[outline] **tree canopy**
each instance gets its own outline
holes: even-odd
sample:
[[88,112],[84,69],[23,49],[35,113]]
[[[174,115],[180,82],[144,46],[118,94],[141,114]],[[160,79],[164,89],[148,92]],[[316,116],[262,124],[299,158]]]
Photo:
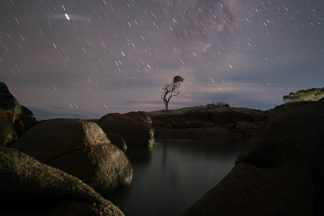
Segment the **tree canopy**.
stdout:
[[302,101],[317,101],[324,97],[324,88],[313,88],[305,90],[300,90],[296,92],[292,92],[287,95],[283,96],[283,101],[286,103],[288,103]]
[[173,77],[173,82],[168,84],[166,84],[164,88],[162,88],[161,98],[165,106],[165,109],[168,110],[169,103],[172,97],[179,95],[180,91],[177,89],[179,89],[181,84],[184,80],[185,79],[178,75]]

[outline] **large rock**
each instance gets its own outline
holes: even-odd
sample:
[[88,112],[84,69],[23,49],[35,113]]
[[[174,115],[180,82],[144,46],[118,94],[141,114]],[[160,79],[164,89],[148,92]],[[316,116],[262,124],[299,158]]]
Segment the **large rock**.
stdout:
[[0,109],[2,109],[9,117],[13,123],[19,119],[21,115],[22,112],[21,107],[19,103],[16,99],[10,92],[6,84],[2,82],[0,82]]
[[62,171],[40,163],[36,160],[12,148],[0,147],[0,199],[1,215],[31,215],[35,216],[48,215],[61,215],[72,216],[76,215],[93,216],[122,216],[123,214],[120,210],[109,201],[104,199],[91,188],[80,180]]
[[99,190],[110,190],[120,186],[130,185],[132,178],[132,167],[129,161],[123,151],[111,144],[103,130],[95,123],[87,121],[67,119],[55,119],[46,121],[35,126],[25,133],[22,137],[17,140],[13,146],[19,150],[28,154],[35,158],[41,162],[60,169],[78,177],[90,185]]
[[6,84],[2,82],[0,82],[0,109],[4,111],[5,112],[12,123],[15,129],[17,135],[20,136],[33,126],[36,125],[37,121],[32,112],[27,108],[23,106],[21,106],[17,99],[11,94]]
[[139,111],[135,112],[131,112],[124,114],[126,116],[138,122],[139,122],[143,123],[147,125],[151,125],[152,124],[152,120],[151,120],[150,116],[148,116],[145,112]]
[[224,107],[220,108],[211,110],[208,111],[208,118],[215,123],[222,124],[220,125],[234,124],[241,121],[248,122],[254,122],[263,121],[267,119],[267,115],[265,115],[262,111],[250,109],[242,108],[229,108]]
[[31,110],[30,110],[26,107],[25,106],[21,106],[22,112],[21,118],[20,119],[22,123],[24,128],[24,132],[35,126],[37,124],[37,120],[35,116],[34,115]]
[[257,216],[288,215],[293,216],[312,215],[317,216],[324,215],[324,148],[323,144],[324,136],[324,101],[319,102],[297,103],[281,107],[276,110],[274,115],[267,123],[260,132],[252,138],[237,161],[237,165],[233,169],[217,186],[202,197],[199,201],[189,208],[185,215],[216,215],[227,216],[242,215]]
[[210,107],[212,108],[204,106],[200,107],[192,107],[169,111],[157,111],[149,112],[148,114],[152,119],[153,124],[154,128],[171,128],[175,129],[182,128],[193,128],[199,126],[199,127],[220,126],[226,126],[230,124],[234,124],[241,121],[248,122],[252,122],[265,121],[268,117],[266,113],[259,110],[249,109],[245,108],[219,107]]
[[108,114],[99,119],[98,123],[103,129],[107,134],[112,133],[122,136],[125,140],[129,148],[136,147],[141,147],[139,146],[151,148],[155,145],[154,133],[153,129],[150,123],[151,123],[150,117],[149,117],[142,112],[131,112],[133,113],[121,114],[118,113]]
[[[157,111],[149,112],[148,115],[152,118],[153,126],[158,136],[165,138],[192,138],[192,137],[200,139],[217,139],[222,137],[223,133],[218,133],[221,131],[213,129],[222,128],[225,130],[229,130],[236,138],[240,136],[240,140],[248,140],[251,136],[268,117],[267,113],[259,110],[213,105],[206,105],[208,106],[191,107],[167,111]],[[190,131],[194,131],[191,135]],[[200,132],[201,136],[197,136]],[[188,132],[190,133],[184,133],[184,131]],[[203,131],[210,131],[206,133]],[[216,133],[211,133],[213,131]]]
[[123,137],[117,134],[109,133],[107,135],[109,139],[112,143],[112,144],[116,146],[125,152],[127,151],[127,146],[126,142]]
[[3,145],[8,145],[12,142],[17,138],[16,132],[14,128],[11,120],[7,115],[7,114],[0,109],[0,146]]
[[238,121],[234,126],[235,130],[239,132],[244,140],[248,140],[255,134],[258,129],[262,128],[265,122],[264,121],[250,122]]

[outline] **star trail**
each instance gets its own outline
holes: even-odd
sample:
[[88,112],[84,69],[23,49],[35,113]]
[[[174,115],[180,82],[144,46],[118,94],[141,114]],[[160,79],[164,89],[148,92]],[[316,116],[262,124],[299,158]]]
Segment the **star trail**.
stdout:
[[324,69],[324,34],[323,21],[324,2],[320,0],[173,0],[91,0],[2,0],[0,4],[0,80],[6,82],[11,91],[19,101],[38,113],[78,114],[83,117],[98,116],[110,112],[124,112],[134,110],[146,110],[163,109],[163,104],[160,100],[160,92],[165,83],[171,82],[173,75],[181,75],[185,80],[181,89],[181,94],[170,104],[171,108],[200,105],[222,101],[227,102],[232,106],[245,106],[254,108],[267,109],[282,103],[282,96],[294,90],[315,87],[323,87]]

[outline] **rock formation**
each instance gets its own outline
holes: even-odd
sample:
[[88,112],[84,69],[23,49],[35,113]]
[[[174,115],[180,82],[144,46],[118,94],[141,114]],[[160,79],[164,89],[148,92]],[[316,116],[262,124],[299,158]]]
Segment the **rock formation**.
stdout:
[[229,140],[246,139],[250,138],[254,132],[269,116],[264,112],[257,110],[242,108],[233,108],[225,106],[212,106],[208,105],[205,106],[185,108],[169,111],[155,111],[147,113],[152,119],[154,129],[156,130],[157,136],[168,138],[183,138],[206,139],[212,140],[217,139]]
[[120,186],[130,185],[132,178],[132,167],[123,151],[111,144],[110,141],[100,127],[95,123],[87,121],[68,119],[56,119],[42,122],[32,128],[16,141],[13,147],[35,158],[41,162],[60,169],[81,179],[88,184],[99,190],[110,190]]
[[317,216],[324,215],[324,171],[323,167],[324,163],[324,147],[323,143],[324,137],[324,101],[318,102],[309,102],[297,103],[279,107],[274,111],[274,115],[268,120],[265,126],[252,138],[239,157],[236,165],[230,173],[214,188],[204,195],[201,199],[188,209],[184,215],[207,215],[234,216],[238,215],[245,216],[257,216],[288,215],[292,216],[303,215],[312,215]]
[[36,125],[37,123],[37,121],[34,115],[31,110],[30,110],[26,107],[25,106],[21,106],[22,112],[21,118],[20,119],[24,127],[24,132],[25,132]]
[[99,119],[98,123],[107,134],[112,133],[117,134],[123,137],[127,144],[128,148],[137,147],[148,147],[149,149],[153,148],[155,142],[154,135],[154,131],[151,125],[151,118],[142,112],[130,112],[132,113],[120,114],[118,113],[108,114]]
[[117,134],[112,133],[108,133],[107,135],[109,139],[112,143],[112,144],[116,146],[125,152],[127,151],[127,146],[126,142],[123,137]]
[[20,104],[16,98],[11,94],[6,84],[2,82],[0,82],[0,110],[2,110],[8,117],[12,123],[16,132],[17,136],[20,136],[25,132],[32,127],[36,125],[37,121],[33,114],[28,108],[21,105]]
[[19,215],[24,216],[61,215],[72,216],[76,215],[89,216],[122,216],[123,214],[120,210],[109,201],[105,200],[90,187],[84,183],[79,179],[72,176],[62,171],[40,163],[34,159],[12,148],[8,148],[0,146],[0,201],[1,215]]
[[9,118],[5,112],[0,109],[0,146],[3,145],[10,145],[17,137],[15,129],[10,118]]
[[19,103],[16,99],[10,92],[6,84],[2,82],[0,82],[0,109],[1,109],[8,115],[12,122],[13,123],[15,123],[20,117],[22,112],[21,107]]

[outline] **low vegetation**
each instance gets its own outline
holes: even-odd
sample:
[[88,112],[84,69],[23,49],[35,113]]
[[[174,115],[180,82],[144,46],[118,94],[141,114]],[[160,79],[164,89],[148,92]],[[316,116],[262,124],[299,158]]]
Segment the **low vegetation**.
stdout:
[[216,103],[208,104],[204,106],[203,107],[203,108],[208,109],[212,109],[222,107],[230,107],[230,105],[228,103],[224,102],[218,102]]
[[324,88],[313,88],[305,90],[300,90],[296,92],[292,92],[288,95],[283,96],[283,101],[286,103],[296,102],[303,101],[317,101],[324,97]]

